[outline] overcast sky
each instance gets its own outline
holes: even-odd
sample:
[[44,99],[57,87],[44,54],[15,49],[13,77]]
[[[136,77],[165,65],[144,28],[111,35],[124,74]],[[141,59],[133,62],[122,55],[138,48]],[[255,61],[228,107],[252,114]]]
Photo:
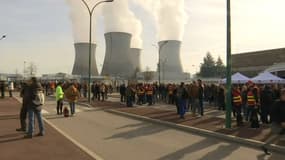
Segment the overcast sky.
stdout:
[[[8,73],[23,72],[24,61],[37,63],[39,74],[45,73],[71,72],[74,60],[74,55],[72,25],[69,15],[69,9],[64,0],[0,0],[0,36],[7,33],[7,38],[0,41],[0,72]],[[232,21],[233,53],[239,53],[243,52],[276,48],[281,48],[285,46],[285,12],[284,8],[285,4],[285,0],[237,0],[232,2]],[[193,73],[197,70],[203,58],[208,51],[212,53],[216,58],[220,56],[225,60],[226,29],[225,14],[225,0],[185,0],[185,8],[189,17],[184,36],[181,57],[183,65],[184,71]],[[131,8],[140,19],[143,25],[143,43],[142,64],[144,68],[148,66],[155,71],[157,60],[157,49],[151,45],[157,42],[156,29],[153,17],[142,8],[132,4]],[[96,55],[98,67],[100,72],[104,60],[105,48],[103,18],[96,12],[97,19],[96,32],[96,42],[98,46]]]

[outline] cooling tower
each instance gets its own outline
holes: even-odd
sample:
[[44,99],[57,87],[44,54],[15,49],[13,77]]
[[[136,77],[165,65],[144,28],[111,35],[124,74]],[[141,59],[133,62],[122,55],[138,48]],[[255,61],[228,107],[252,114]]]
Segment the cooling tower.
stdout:
[[[72,73],[74,75],[78,75],[83,77],[87,77],[89,74],[89,43],[76,43],[74,44],[75,50],[75,60]],[[98,76],[98,72],[96,63],[95,58],[95,54],[96,44],[92,44],[91,47],[92,47],[91,50],[91,75],[94,76]]]
[[160,47],[160,52],[161,68],[160,73],[162,81],[163,80],[180,80],[185,79],[185,75],[184,75],[180,58],[180,55],[181,41],[173,40],[169,40],[167,41],[162,41],[158,43]]
[[133,68],[138,71],[141,71],[141,63],[140,59],[141,53],[141,49],[137,48],[131,48],[130,51],[131,62],[133,63],[132,68]]
[[134,74],[135,70],[132,56],[130,56],[130,52],[131,34],[119,32],[110,32],[105,34],[106,47],[106,51],[105,58],[101,75],[106,76],[106,75],[111,76],[118,76],[124,78],[128,78],[132,76]]

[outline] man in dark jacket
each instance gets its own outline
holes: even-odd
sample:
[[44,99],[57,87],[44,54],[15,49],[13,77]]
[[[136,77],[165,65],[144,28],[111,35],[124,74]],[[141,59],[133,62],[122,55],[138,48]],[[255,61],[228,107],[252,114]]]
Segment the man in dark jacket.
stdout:
[[274,94],[270,87],[269,86],[265,86],[264,90],[261,93],[260,97],[261,111],[261,120],[263,124],[268,124],[269,122],[268,117],[270,113],[271,108],[274,101],[273,102]]
[[283,137],[285,138],[285,100],[285,89],[282,89],[281,92],[280,100],[278,101],[273,105],[271,114],[272,124],[271,129],[272,135],[266,140],[265,145],[262,146],[262,148],[265,153],[265,154],[269,155],[271,154],[268,150],[268,146],[277,140],[283,138]]
[[42,106],[38,106],[33,102],[36,98],[36,94],[41,91],[42,93],[43,91],[43,89],[41,85],[34,76],[30,81],[27,90],[28,93],[27,94],[26,101],[28,113],[29,122],[28,131],[24,138],[31,138],[33,137],[34,127],[34,118],[36,115],[38,122],[40,132],[35,136],[44,136],[44,126],[41,112],[42,108]]
[[127,89],[125,85],[126,84],[122,84],[120,87],[120,92],[121,102],[125,102],[126,100],[126,89]]
[[26,130],[26,126],[27,110],[27,100],[29,97],[28,98],[29,94],[28,89],[29,89],[26,83],[24,82],[22,85],[22,89],[20,93],[20,95],[22,98],[22,106],[20,112],[20,123],[21,127],[15,130],[17,131],[21,131],[25,132]]

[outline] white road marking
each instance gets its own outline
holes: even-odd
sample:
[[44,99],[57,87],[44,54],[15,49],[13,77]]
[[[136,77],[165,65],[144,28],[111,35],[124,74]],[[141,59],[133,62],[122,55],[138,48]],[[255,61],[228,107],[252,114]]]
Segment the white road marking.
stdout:
[[44,109],[42,109],[42,114],[49,114],[49,112]]

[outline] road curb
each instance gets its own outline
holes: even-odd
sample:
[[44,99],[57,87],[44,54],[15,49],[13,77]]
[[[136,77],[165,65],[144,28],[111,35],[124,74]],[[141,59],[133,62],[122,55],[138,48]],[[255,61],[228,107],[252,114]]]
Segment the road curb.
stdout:
[[[139,120],[145,121],[162,125],[176,129],[186,132],[191,133],[193,133],[197,135],[209,136],[220,139],[225,141],[238,143],[244,145],[248,146],[253,148],[260,149],[261,147],[264,143],[256,140],[242,138],[238,137],[215,132],[203,129],[196,128],[174,123],[164,121],[138,115],[124,112],[112,109],[106,110],[106,112],[107,112],[118,115],[123,116],[134,119]],[[271,151],[283,154],[285,153],[285,147],[280,146],[273,144],[268,147]]]

